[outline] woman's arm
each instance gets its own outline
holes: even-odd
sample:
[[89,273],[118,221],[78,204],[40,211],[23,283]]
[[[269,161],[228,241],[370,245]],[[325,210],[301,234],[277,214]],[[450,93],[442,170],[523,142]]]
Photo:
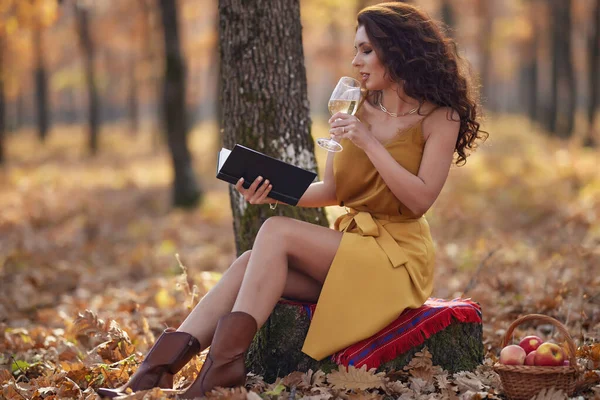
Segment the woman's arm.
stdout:
[[364,149],[367,155],[380,174],[387,185],[395,196],[416,215],[422,215],[431,207],[441,191],[448,175],[460,126],[460,121],[448,120],[447,116],[448,108],[441,108],[432,113],[430,117],[425,122],[429,133],[425,146],[423,156],[419,170],[416,176],[397,163],[381,143],[376,140],[369,140]]
[[329,152],[328,154],[323,181],[312,183],[298,202],[297,206],[304,207],[321,207],[333,205],[337,205],[336,190],[333,172],[333,161],[335,153]]
[[[333,158],[335,153],[329,153],[326,164],[326,167],[323,181],[312,183],[298,202],[297,206],[306,207],[321,207],[338,204],[336,197],[335,184],[333,173]],[[272,187],[268,179],[263,182],[262,177],[258,177],[250,186],[248,189],[243,188],[243,177],[235,185],[236,190],[251,204],[273,204],[278,202],[268,196]]]

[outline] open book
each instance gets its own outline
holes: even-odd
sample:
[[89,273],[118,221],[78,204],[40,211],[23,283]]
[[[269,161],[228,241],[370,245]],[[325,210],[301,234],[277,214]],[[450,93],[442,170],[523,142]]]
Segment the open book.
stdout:
[[317,174],[269,156],[241,145],[236,144],[232,150],[222,148],[218,155],[216,177],[232,184],[236,184],[240,178],[244,178],[243,187],[248,188],[258,176],[268,179],[273,187],[267,197],[292,205],[296,205],[308,187],[314,180]]

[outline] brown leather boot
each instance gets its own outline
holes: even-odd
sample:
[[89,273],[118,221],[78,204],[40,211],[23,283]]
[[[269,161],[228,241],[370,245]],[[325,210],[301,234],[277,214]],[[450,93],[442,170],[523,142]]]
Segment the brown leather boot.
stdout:
[[201,351],[201,346],[198,340],[190,334],[183,332],[179,332],[172,328],[168,328],[161,335],[149,352],[138,369],[126,384],[116,389],[102,388],[98,389],[98,395],[111,398],[125,394],[127,388],[131,388],[133,392],[150,389],[156,387],[172,389],[173,385],[173,376],[188,362]]
[[249,347],[258,329],[256,320],[250,315],[244,312],[232,312],[219,320],[207,358],[198,376],[194,382],[179,398],[190,399],[203,396],[217,386],[224,387],[244,386],[246,378],[246,371],[244,359],[244,354]]

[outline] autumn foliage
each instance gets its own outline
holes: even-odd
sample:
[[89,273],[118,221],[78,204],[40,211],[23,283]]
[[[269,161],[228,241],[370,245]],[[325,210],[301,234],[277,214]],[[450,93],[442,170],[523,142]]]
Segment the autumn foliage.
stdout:
[[[10,141],[12,163],[0,174],[0,331],[0,393],[6,398],[95,398],[96,387],[125,383],[162,329],[180,323],[190,308],[213,285],[235,256],[227,186],[213,178],[215,127],[205,123],[192,132],[192,148],[207,187],[207,197],[199,210],[187,212],[169,210],[169,164],[166,152],[153,149],[147,135],[127,136],[118,125],[106,130],[102,140],[108,150],[93,160],[85,158],[82,133],[66,127],[56,131],[46,148],[40,150],[31,131]],[[578,347],[578,362],[585,370],[582,393],[590,399],[599,391],[600,347],[598,343],[600,284],[600,179],[596,152],[553,141],[535,131],[525,120],[507,116],[487,123],[492,138],[461,168],[452,168],[448,184],[429,215],[437,251],[437,286],[433,295],[442,297],[469,296],[483,305],[485,364],[475,371],[451,375],[432,364],[430,354],[424,349],[404,370],[386,374],[354,369],[330,372],[296,372],[274,383],[266,383],[258,376],[249,376],[247,389],[216,391],[230,398],[263,398],[315,396],[307,398],[502,398],[502,389],[491,365],[496,361],[505,329],[519,315],[542,312],[564,322]],[[547,325],[517,328],[516,339],[533,333],[560,343],[564,340]],[[186,387],[204,362],[201,355],[177,376],[176,387]],[[319,137],[325,126],[317,119],[313,135]],[[162,398],[165,394],[157,390],[144,394],[150,398]],[[331,218],[342,210],[330,208]]]

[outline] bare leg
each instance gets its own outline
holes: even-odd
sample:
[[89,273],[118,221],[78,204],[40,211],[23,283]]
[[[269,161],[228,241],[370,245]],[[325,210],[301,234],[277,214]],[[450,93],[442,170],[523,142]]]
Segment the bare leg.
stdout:
[[[198,339],[204,349],[211,344],[218,319],[231,312],[241,286],[252,251],[247,251],[235,260],[216,285],[206,294],[191,312],[177,330],[191,334]],[[301,301],[316,302],[320,293],[322,284],[308,276],[298,271],[290,270],[287,276],[283,295],[287,298]]]
[[272,217],[263,224],[256,238],[243,281],[233,307],[232,311],[241,311],[252,315],[256,320],[259,327],[264,324],[277,302],[284,293],[291,267],[309,276],[322,285],[339,246],[342,236],[341,232],[285,217]]

